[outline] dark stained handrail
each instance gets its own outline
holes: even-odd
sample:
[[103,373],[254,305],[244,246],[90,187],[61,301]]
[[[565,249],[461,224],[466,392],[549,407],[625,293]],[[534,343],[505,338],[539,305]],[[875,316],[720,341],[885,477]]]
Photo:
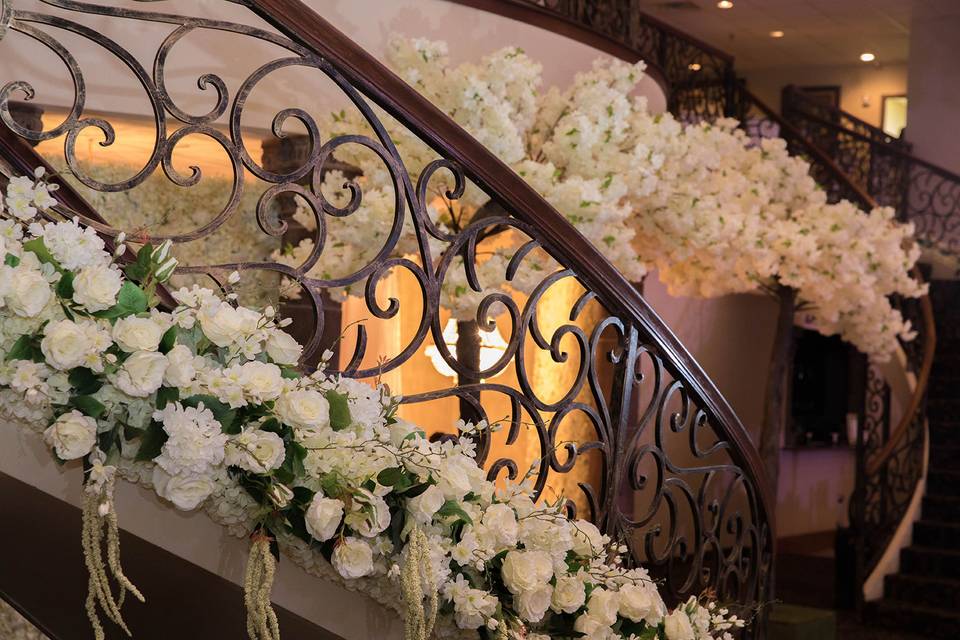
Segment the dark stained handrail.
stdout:
[[717,426],[730,441],[752,481],[757,483],[763,516],[773,535],[773,499],[759,456],[746,430],[726,400],[700,366],[638,292],[598,249],[518,175],[451,119],[362,48],[299,0],[248,0],[248,6],[281,32],[329,61],[353,84],[399,122],[413,131],[442,156],[456,160],[471,179],[484,189],[507,211],[519,219],[536,227],[542,234],[543,245],[561,262],[573,268],[588,288],[599,295],[612,310],[635,321],[647,331],[666,355],[667,360],[686,381],[691,392],[717,420]]

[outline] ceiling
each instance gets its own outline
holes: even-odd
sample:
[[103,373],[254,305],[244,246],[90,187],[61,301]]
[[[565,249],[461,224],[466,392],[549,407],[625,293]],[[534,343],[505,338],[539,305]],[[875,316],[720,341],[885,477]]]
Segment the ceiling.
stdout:
[[[732,9],[718,9],[716,0],[641,0],[640,6],[646,11],[683,31],[735,56],[738,69],[745,70],[779,67],[799,67],[858,64],[860,54],[868,50],[876,55],[876,64],[907,62],[909,48],[910,25],[913,12],[920,5],[926,10],[937,0],[735,0]],[[784,37],[776,39],[769,36],[773,30],[783,30]],[[960,6],[960,0],[949,0],[955,6]]]

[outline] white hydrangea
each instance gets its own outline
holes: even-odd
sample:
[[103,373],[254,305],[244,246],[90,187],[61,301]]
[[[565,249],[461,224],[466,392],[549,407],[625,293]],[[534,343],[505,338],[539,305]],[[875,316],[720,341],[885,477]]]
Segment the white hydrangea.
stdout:
[[200,405],[196,407],[185,407],[178,402],[169,404],[162,410],[156,411],[152,418],[161,424],[168,437],[155,461],[158,466],[173,477],[182,474],[208,474],[224,460],[225,448],[228,438],[222,431],[221,425],[210,410]]

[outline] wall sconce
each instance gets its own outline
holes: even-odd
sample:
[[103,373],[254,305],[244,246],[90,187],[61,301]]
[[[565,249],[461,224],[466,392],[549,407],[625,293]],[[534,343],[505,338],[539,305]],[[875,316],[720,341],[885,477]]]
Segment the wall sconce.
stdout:
[[[491,367],[502,357],[508,346],[498,329],[494,327],[493,331],[480,330],[480,351],[479,358],[481,371]],[[430,359],[437,372],[446,377],[457,379],[457,374],[443,358],[436,345],[430,345],[425,348],[425,353]],[[457,358],[458,326],[457,321],[451,317],[446,324],[442,334],[444,343],[453,357]],[[500,375],[506,368],[493,375]]]

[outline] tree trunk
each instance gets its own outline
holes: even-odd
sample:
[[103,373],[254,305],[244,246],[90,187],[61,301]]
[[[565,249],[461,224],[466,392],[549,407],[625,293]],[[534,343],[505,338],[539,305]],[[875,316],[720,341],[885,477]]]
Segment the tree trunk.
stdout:
[[781,287],[778,294],[779,309],[775,337],[768,374],[765,395],[763,424],[760,438],[759,451],[775,496],[777,490],[781,441],[788,415],[790,380],[793,358],[793,330],[796,296],[796,292],[793,288]]

